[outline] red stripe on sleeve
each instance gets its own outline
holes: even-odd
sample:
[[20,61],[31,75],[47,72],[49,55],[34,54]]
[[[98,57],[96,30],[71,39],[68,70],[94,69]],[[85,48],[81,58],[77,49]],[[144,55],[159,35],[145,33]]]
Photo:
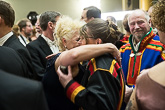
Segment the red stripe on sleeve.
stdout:
[[67,96],[70,100],[71,98],[71,96],[73,92],[76,88],[80,86],[80,84],[76,82],[75,82],[71,84],[67,90],[66,94],[67,92]]

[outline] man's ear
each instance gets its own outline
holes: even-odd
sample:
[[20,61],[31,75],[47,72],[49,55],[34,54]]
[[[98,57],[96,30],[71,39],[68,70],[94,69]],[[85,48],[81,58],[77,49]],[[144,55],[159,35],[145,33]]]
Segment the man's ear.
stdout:
[[24,27],[23,26],[22,31],[24,31],[26,27]]
[[48,28],[53,29],[54,28],[53,23],[49,21],[48,24]]
[[102,44],[102,40],[99,38],[98,38],[96,43],[98,44]]
[[94,17],[91,17],[90,21],[94,20]]
[[89,22],[93,20],[94,18],[95,17],[91,17],[88,21]]
[[2,21],[1,22],[2,19],[0,15],[0,25]]
[[0,18],[0,23],[1,25],[4,21],[4,19],[2,19],[1,15]]

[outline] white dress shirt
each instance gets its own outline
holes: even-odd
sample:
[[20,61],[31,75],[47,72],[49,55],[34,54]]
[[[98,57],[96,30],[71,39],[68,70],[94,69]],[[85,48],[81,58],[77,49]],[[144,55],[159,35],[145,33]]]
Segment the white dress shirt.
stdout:
[[58,53],[59,51],[59,49],[57,45],[55,45],[55,42],[50,40],[50,39],[46,37],[42,34],[41,36],[42,36],[49,46],[53,53]]
[[136,50],[134,51],[137,51],[140,45],[140,42],[137,43],[137,45],[135,39],[132,39],[134,49]]

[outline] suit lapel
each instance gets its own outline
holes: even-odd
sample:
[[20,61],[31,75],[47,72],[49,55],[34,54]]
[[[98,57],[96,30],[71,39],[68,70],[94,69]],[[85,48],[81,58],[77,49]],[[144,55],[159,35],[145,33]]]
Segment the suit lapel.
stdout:
[[40,47],[46,54],[47,55],[53,54],[53,53],[50,48],[46,41],[40,36],[39,35],[38,40],[40,43],[41,44]]
[[7,46],[12,42],[17,39],[18,39],[14,34],[9,38],[8,38],[4,44],[3,45],[3,46]]

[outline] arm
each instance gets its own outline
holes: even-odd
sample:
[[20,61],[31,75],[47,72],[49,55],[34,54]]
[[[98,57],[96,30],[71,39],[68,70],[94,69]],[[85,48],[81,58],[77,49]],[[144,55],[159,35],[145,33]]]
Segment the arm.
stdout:
[[89,59],[97,57],[105,53],[109,53],[113,55],[119,63],[120,65],[120,53],[116,47],[116,46],[110,43],[106,43],[108,44],[88,45],[80,46],[64,52],[63,51],[59,57],[59,64],[62,65],[66,66],[70,65],[72,66],[77,64],[82,61],[91,60]]
[[113,74],[106,71],[97,70],[90,78],[86,87],[83,86],[78,83],[72,79],[71,71],[69,65],[69,70],[68,75],[63,74],[60,70],[59,67],[57,73],[59,75],[59,79],[61,83],[65,89],[67,96],[71,101],[77,105],[81,106],[85,109],[89,110],[102,109],[116,109],[119,102],[119,94],[120,90],[119,81],[113,76],[111,75]]
[[121,64],[120,53],[118,49],[117,50],[116,46],[111,43],[108,43],[104,44],[97,44],[97,45],[95,44],[85,45],[74,48],[73,49],[62,52],[58,58],[57,59],[55,63],[55,68],[57,72],[58,67],[61,65],[66,66],[70,65],[72,66],[72,70],[73,68],[75,69],[73,70],[72,71],[73,74],[77,74],[78,70],[75,66],[76,65],[83,61],[90,60],[92,58],[93,58],[97,57],[106,53],[110,53],[111,54],[115,57],[119,64],[119,65]]
[[58,54],[59,53],[55,53],[51,54],[45,57],[47,60]]

